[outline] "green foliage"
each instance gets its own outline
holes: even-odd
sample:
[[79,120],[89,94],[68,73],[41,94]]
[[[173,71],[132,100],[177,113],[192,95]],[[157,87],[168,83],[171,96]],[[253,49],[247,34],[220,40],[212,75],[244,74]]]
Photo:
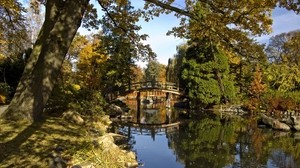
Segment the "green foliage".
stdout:
[[151,82],[158,81],[162,81],[162,82],[166,81],[165,73],[165,69],[166,69],[164,65],[159,63],[157,60],[153,60],[149,61],[144,71],[144,81],[153,81]]
[[[182,83],[181,72],[182,71],[183,59],[185,56],[187,48],[188,47],[187,44],[182,44],[176,47],[177,52],[174,56],[174,58],[169,59],[168,64],[166,70],[166,77],[168,82],[179,83],[179,85],[183,84]],[[179,86],[182,88],[183,86]]]
[[230,77],[224,76],[223,77],[224,93],[230,102],[235,102],[237,98],[236,93],[236,89],[234,85],[234,84],[233,80],[234,81],[230,75],[227,75]]
[[285,64],[272,64],[270,65],[269,65],[265,72],[266,79],[270,88],[283,92],[288,92],[295,91],[300,89],[299,85],[300,83],[300,70],[298,66],[299,65],[293,65],[293,66]]
[[59,86],[57,85],[54,89],[52,95],[49,100],[47,104],[47,108],[49,112],[65,111],[66,109],[70,109],[80,113],[80,114],[85,115],[104,114],[104,112],[103,108],[105,107],[106,103],[100,92],[94,91],[96,90],[91,90],[88,88],[81,88],[79,85],[66,83],[67,84]]
[[186,88],[187,93],[193,104],[197,105],[201,104],[203,107],[207,107],[209,105],[218,104],[224,101],[234,100],[235,95],[235,91],[234,84],[230,76],[229,71],[229,66],[228,61],[226,55],[222,51],[218,50],[216,46],[212,45],[208,39],[203,39],[203,40],[190,44],[188,49],[187,49],[185,58],[183,59],[182,74],[183,84]]
[[73,101],[68,104],[68,108],[72,109],[79,112],[79,113],[84,114],[92,115],[97,114],[104,114],[104,112],[103,108],[104,108],[106,103],[100,92],[92,91],[91,91],[88,89],[81,88],[80,90],[76,91],[78,93],[73,93],[74,95]]

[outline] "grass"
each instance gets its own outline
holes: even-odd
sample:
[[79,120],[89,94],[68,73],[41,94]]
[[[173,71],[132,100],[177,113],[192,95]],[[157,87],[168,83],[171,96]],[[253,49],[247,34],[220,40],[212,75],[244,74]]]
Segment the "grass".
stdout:
[[[60,117],[47,116],[44,120],[30,124],[21,121],[17,123],[15,122],[0,120],[0,167],[27,167],[48,167],[51,156],[58,147],[62,148],[62,152],[61,157],[66,159],[68,165],[85,164],[91,164],[97,167],[104,167],[111,168],[124,167],[129,162],[133,162],[134,158],[129,156],[128,152],[122,150],[113,144],[113,140],[102,140],[112,136],[108,134],[94,136],[89,130],[94,124],[90,123],[83,126],[76,125],[67,121]],[[105,127],[104,125],[97,122],[97,127]],[[97,146],[94,145],[95,140],[99,145]]]

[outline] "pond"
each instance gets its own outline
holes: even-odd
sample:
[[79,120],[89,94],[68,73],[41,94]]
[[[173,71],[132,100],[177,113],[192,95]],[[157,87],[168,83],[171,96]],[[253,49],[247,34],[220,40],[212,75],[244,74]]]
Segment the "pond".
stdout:
[[200,112],[196,115],[190,116],[191,114],[175,109],[166,108],[165,104],[159,104],[137,105],[134,102],[128,103],[131,109],[130,113],[133,117],[128,120],[115,123],[118,126],[114,128],[127,137],[125,141],[127,148],[135,152],[140,163],[139,167],[152,168],[208,168],[206,167],[217,168],[246,167],[256,168],[260,167],[275,168],[296,168],[300,167],[300,134],[291,132],[280,132],[265,128],[258,128],[256,119],[252,118],[228,117],[214,114],[213,112]]

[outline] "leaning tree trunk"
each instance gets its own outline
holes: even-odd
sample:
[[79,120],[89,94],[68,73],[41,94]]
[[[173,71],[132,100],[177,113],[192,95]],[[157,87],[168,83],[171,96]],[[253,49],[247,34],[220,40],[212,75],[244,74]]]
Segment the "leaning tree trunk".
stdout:
[[83,16],[88,4],[89,0],[48,0],[46,4],[46,11],[45,20],[31,54],[20,81],[13,99],[4,114],[5,118],[14,120],[25,119],[31,121],[39,119],[44,108],[51,93],[57,78],[66,54],[75,35],[81,23]]

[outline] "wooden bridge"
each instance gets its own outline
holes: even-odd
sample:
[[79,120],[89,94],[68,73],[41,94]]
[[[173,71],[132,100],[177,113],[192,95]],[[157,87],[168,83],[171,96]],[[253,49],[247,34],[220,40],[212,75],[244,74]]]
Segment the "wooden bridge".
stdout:
[[131,83],[125,86],[125,92],[128,93],[136,91],[137,92],[141,92],[154,90],[158,90],[162,92],[170,93],[178,95],[183,95],[183,91],[179,88],[177,84],[168,82],[150,81],[146,81],[148,82],[143,82]]

